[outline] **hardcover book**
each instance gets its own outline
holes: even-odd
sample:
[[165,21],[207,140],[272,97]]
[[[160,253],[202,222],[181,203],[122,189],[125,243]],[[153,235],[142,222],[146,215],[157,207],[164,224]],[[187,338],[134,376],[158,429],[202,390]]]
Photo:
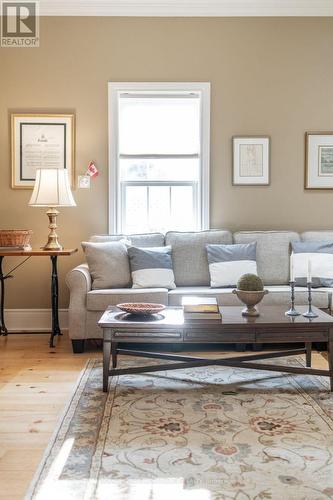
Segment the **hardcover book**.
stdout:
[[187,296],[184,296],[182,300],[182,305],[185,313],[219,313],[219,307],[218,309],[217,299],[214,297]]

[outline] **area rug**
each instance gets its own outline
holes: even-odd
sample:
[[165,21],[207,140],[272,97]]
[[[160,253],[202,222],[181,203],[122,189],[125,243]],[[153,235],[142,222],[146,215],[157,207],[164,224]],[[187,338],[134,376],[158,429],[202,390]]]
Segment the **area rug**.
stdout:
[[[239,500],[290,499],[315,500],[333,498],[333,397],[328,389],[328,380],[322,377],[314,377],[222,367],[207,367],[139,375],[124,375],[112,379],[108,396],[101,391],[102,368],[100,360],[91,360],[84,371],[78,385],[27,497],[36,499],[153,500],[214,500],[235,499]],[[284,363],[298,365],[303,363],[301,357],[285,358]],[[143,360],[128,359],[121,362],[121,366],[142,364]]]

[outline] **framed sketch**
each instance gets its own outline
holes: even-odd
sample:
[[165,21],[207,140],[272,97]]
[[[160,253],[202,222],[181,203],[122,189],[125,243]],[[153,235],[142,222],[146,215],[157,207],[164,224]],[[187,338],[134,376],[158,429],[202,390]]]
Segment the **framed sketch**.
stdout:
[[270,180],[269,175],[270,139],[268,136],[237,136],[233,138],[233,185],[269,185]]
[[11,133],[12,189],[32,189],[34,185],[36,168],[64,168],[68,170],[69,177],[72,187],[74,187],[75,174],[74,169],[74,115],[70,114],[11,114]]
[[307,132],[305,135],[305,189],[333,189],[333,132]]

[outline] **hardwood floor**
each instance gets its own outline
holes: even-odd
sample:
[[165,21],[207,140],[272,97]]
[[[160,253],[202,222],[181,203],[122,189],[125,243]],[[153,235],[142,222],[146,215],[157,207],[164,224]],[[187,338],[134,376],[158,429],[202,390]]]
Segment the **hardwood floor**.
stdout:
[[[18,334],[0,337],[0,499],[13,500],[22,499],[56,426],[63,409],[72,393],[80,372],[90,357],[101,357],[101,350],[91,347],[83,354],[72,355],[71,344],[65,331],[64,336],[58,338],[56,348],[49,348],[48,343],[49,335],[41,334]],[[313,366],[327,368],[327,362],[321,354],[314,352],[313,357]]]
[[97,351],[92,351],[79,355],[72,355],[71,345],[66,334],[58,339],[56,348],[49,348],[48,343],[49,335],[41,334],[30,335],[18,334],[0,338],[0,499],[22,499],[42,456],[44,450],[48,443],[63,409],[75,386],[79,374],[89,357],[102,355]]

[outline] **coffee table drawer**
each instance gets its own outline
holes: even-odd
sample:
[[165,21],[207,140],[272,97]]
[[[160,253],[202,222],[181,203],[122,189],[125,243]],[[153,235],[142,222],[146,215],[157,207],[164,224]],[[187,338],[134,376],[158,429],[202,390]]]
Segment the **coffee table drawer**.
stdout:
[[328,337],[328,330],[320,329],[312,329],[307,332],[307,328],[301,329],[303,328],[296,329],[293,331],[284,331],[283,329],[276,327],[269,327],[266,331],[262,330],[256,330],[256,342],[279,342],[323,342],[327,341]]
[[250,343],[255,341],[255,337],[254,333],[248,332],[240,332],[234,329],[223,329],[223,331],[207,332],[203,329],[197,330],[193,329],[189,329],[184,331],[184,342],[206,342],[237,343],[241,343],[245,342]]
[[183,339],[182,331],[172,331],[164,330],[144,331],[140,332],[127,330],[127,331],[121,330],[123,331],[114,331],[112,334],[112,340],[116,340],[118,342],[165,342],[173,342],[182,341]]

